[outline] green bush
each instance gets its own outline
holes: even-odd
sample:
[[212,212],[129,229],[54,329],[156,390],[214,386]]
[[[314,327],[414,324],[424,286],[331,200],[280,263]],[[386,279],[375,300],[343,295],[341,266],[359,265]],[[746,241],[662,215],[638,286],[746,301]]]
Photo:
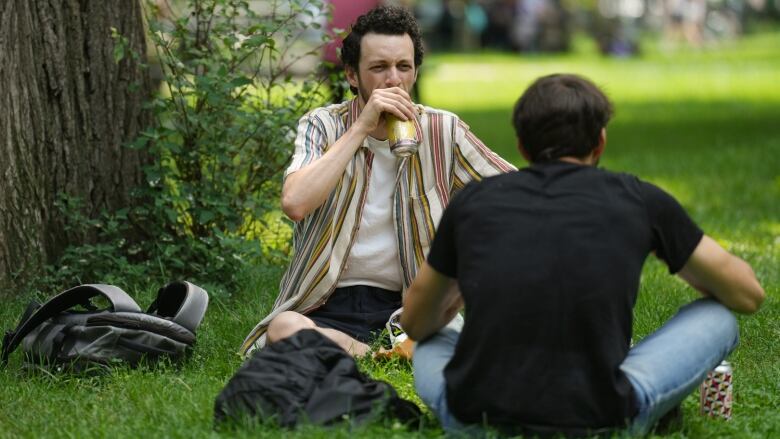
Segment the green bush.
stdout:
[[[146,4],[149,38],[164,80],[160,91],[148,104],[157,121],[128,146],[143,150],[150,159],[143,170],[147,184],[134,190],[134,204],[115,212],[104,212],[98,219],[81,215],[78,201],[64,196],[62,205],[72,233],[97,236],[98,240],[68,248],[59,262],[48,270],[47,285],[71,285],[75,282],[105,282],[116,276],[130,283],[151,278],[186,277],[192,279],[206,279],[227,289],[237,284],[243,269],[266,261],[283,262],[287,246],[278,242],[270,231],[280,229],[278,210],[281,174],[290,159],[297,120],[308,109],[324,101],[315,71],[293,76],[290,68],[302,59],[318,55],[322,41],[304,41],[318,24],[324,10],[321,0],[298,0],[262,3],[263,12],[254,11],[245,0],[189,0],[180,18],[159,10],[153,1]],[[123,37],[114,32],[116,60],[137,55],[128,51]],[[289,237],[289,227],[281,226],[281,233]]]

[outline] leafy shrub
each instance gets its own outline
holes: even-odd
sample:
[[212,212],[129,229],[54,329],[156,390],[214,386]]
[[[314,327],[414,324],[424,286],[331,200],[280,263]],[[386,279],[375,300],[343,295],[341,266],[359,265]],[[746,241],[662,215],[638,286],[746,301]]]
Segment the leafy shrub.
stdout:
[[[105,281],[115,276],[125,278],[124,284],[152,277],[206,279],[229,288],[236,285],[243,269],[265,262],[282,263],[289,247],[272,235],[276,228],[289,238],[289,226],[274,213],[278,207],[282,171],[289,162],[298,118],[308,109],[325,101],[315,71],[292,74],[290,69],[304,58],[318,55],[324,34],[315,42],[302,40],[316,28],[324,7],[321,0],[263,1],[261,13],[252,9],[246,0],[187,0],[186,12],[177,18],[170,10],[162,11],[155,2],[147,1],[149,36],[164,79],[162,90],[148,104],[156,117],[156,124],[143,131],[130,147],[144,150],[150,159],[143,170],[147,184],[134,192],[135,205],[91,219],[81,215],[78,200],[63,198],[63,209],[74,232],[90,230],[99,239],[67,249],[61,260],[49,270],[46,282],[63,283]],[[132,54],[124,47],[125,39],[114,32],[116,60]],[[263,238],[274,245],[262,245]]]

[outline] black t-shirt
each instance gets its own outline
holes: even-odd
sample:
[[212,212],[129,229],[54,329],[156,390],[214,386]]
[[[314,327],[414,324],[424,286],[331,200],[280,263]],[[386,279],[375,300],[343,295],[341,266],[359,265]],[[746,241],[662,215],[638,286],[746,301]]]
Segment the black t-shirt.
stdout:
[[548,426],[559,429],[623,427],[636,413],[633,389],[619,367],[627,354],[632,333],[632,314],[644,260],[651,251],[666,262],[672,274],[682,268],[703,235],[675,199],[657,187],[632,176],[564,162],[553,162],[490,178],[467,186],[453,198],[442,218],[427,262],[441,274],[457,278],[465,303],[465,323],[456,350],[445,370],[448,405],[459,421],[503,426]]

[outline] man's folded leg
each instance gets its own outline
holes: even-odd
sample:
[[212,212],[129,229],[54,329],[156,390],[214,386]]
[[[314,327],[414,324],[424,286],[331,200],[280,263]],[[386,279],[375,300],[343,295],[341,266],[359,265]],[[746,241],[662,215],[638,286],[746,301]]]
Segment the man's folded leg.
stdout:
[[462,430],[464,426],[449,411],[446,400],[446,385],[443,373],[444,369],[453,355],[463,324],[463,318],[458,314],[450,323],[430,338],[416,344],[414,349],[413,364],[415,387],[418,394],[423,401],[437,417],[445,430],[450,431]]
[[401,293],[370,286],[356,285],[347,287],[337,288],[323,305],[305,315],[291,311],[280,313],[270,324],[268,330],[269,343],[285,338],[302,329],[315,329],[336,343],[353,356],[360,357],[370,352],[370,345],[381,333],[391,315],[401,307]]
[[317,326],[313,320],[302,314],[291,311],[287,311],[280,314],[270,322],[268,329],[268,342],[273,343],[288,337],[303,329],[314,329],[316,330],[337,344],[351,355],[357,357],[363,356],[371,350],[368,345],[357,340],[345,333],[335,329]]
[[708,372],[718,365],[738,344],[738,326],[735,316],[724,306],[713,299],[699,299],[681,308],[676,315],[657,330],[632,348],[620,368],[626,375],[634,388],[638,405],[638,412],[629,430],[633,434],[644,434],[650,431],[658,419],[673,408],[698,387]]

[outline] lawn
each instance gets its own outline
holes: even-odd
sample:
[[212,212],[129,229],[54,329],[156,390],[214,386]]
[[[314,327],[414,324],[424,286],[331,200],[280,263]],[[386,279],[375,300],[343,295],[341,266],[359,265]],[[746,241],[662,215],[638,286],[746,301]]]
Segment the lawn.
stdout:
[[[435,55],[427,57],[421,77],[422,102],[457,112],[490,147],[521,167],[509,120],[513,103],[533,78],[552,72],[572,72],[586,75],[605,88],[616,105],[616,114],[610,126],[603,167],[634,173],[672,192],[702,227],[728,249],[751,263],[769,296],[759,314],[740,318],[742,343],[731,358],[734,368],[734,415],[730,423],[699,416],[697,395],[684,401],[684,427],[672,437],[780,437],[780,273],[780,53],[780,33],[767,33],[714,49],[663,54],[649,47],[639,59],[604,59],[586,42],[578,43],[576,52],[570,55],[521,57],[509,54]],[[130,370],[119,367],[109,376],[85,378],[22,371],[19,352],[0,376],[0,437],[278,437],[285,436],[314,437],[439,436],[441,431],[432,419],[422,429],[409,432],[393,422],[354,429],[344,425],[328,429],[309,426],[290,432],[266,425],[215,432],[212,423],[214,398],[240,364],[236,351],[244,336],[270,308],[282,270],[278,267],[261,267],[246,276],[245,287],[230,294],[215,294],[198,336],[198,346],[190,362],[180,368]],[[641,291],[635,313],[635,339],[641,339],[697,295],[666,272],[664,266],[650,259],[643,273]],[[361,362],[362,367],[375,377],[390,381],[404,397],[414,399],[410,368],[406,364]],[[33,292],[26,292],[0,309],[0,328],[12,328]],[[124,285],[142,306],[150,304],[154,285]],[[40,299],[57,292],[49,291],[37,294]]]

